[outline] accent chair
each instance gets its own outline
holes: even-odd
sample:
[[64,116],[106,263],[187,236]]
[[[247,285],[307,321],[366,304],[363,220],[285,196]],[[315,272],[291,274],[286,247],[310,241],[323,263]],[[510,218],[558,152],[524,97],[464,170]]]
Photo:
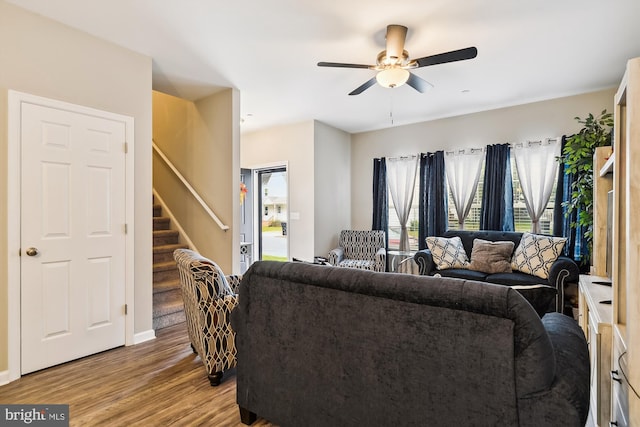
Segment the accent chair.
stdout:
[[386,240],[384,231],[376,230],[342,230],[339,239],[339,247],[334,249],[329,252],[328,260],[330,264],[336,266],[362,269],[381,272],[386,271]]
[[203,362],[212,386],[220,385],[224,371],[236,366],[236,357],[235,334],[229,323],[230,314],[237,304],[237,292],[242,277],[234,275],[225,276],[217,264],[194,251],[186,249],[176,249],[173,254],[179,271],[181,288],[188,332],[191,343],[192,350],[199,355]]

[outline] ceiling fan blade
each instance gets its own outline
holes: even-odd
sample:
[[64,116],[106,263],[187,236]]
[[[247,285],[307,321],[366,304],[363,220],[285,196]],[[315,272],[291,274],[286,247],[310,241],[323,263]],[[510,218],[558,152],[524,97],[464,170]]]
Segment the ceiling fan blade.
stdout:
[[408,81],[407,79],[407,84],[419,92],[422,93],[434,87],[432,84],[425,80],[412,73],[411,72]]
[[387,25],[386,42],[386,53],[388,58],[394,58],[392,59],[402,58],[403,56],[404,47],[407,33],[407,27],[400,25]]
[[351,95],[357,95],[361,93],[376,83],[376,78],[374,77],[369,80],[348,94]]
[[470,47],[468,48],[462,49],[425,57],[414,60],[416,61],[418,67],[421,67],[434,65],[464,60],[475,58],[477,55],[477,49],[474,47]]
[[359,68],[368,69],[373,67],[373,66],[361,64],[338,63],[330,62],[318,62],[317,65],[321,67],[328,67],[349,68]]

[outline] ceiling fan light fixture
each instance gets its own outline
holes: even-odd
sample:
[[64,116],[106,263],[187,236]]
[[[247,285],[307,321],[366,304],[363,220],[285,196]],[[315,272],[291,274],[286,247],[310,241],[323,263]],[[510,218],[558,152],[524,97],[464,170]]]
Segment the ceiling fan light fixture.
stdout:
[[410,72],[402,68],[390,68],[379,71],[376,76],[376,81],[382,86],[388,88],[393,88],[398,87],[406,83],[410,76]]

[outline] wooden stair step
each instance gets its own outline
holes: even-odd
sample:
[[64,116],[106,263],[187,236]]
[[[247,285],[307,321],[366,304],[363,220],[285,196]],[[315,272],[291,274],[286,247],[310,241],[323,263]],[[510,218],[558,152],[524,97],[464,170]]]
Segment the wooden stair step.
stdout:
[[162,209],[161,205],[157,204],[153,204],[153,217],[160,217],[162,213]]

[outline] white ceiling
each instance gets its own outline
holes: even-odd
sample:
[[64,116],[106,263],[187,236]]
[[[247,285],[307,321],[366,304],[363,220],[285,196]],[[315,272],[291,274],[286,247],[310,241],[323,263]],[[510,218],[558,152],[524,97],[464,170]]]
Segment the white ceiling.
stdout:
[[[618,85],[627,59],[640,55],[640,0],[543,0],[529,1],[507,0],[383,0],[102,0],[7,0],[7,1],[153,58],[153,88],[191,101],[213,93],[221,87],[236,87],[241,93],[242,132],[278,125],[314,119],[353,133],[593,91]],[[383,49],[386,24],[400,24],[410,27],[405,47],[413,59],[475,45],[479,56],[471,60],[421,68],[413,72],[436,86],[422,95],[406,85],[391,90],[375,85],[357,97],[346,95],[374,75],[374,71],[363,69],[317,68],[317,61],[374,64],[377,53]]]

